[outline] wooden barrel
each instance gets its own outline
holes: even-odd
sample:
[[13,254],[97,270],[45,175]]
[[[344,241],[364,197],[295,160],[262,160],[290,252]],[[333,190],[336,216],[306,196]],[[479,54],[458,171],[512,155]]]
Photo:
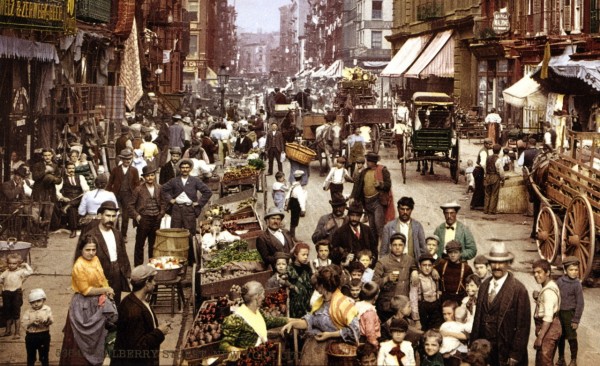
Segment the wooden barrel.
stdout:
[[527,187],[523,178],[523,177],[512,172],[505,172],[506,179],[504,184],[500,189],[498,200],[497,213],[524,213],[527,211],[528,203],[528,196]]
[[189,231],[186,229],[160,229],[156,231],[156,239],[153,254],[154,257],[167,256],[173,256],[182,257],[188,260],[189,236]]

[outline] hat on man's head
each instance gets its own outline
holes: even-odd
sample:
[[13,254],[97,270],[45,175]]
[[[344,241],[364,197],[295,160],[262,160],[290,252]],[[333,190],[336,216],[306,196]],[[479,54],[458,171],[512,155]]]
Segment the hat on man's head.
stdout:
[[580,259],[574,256],[567,256],[562,262],[564,268],[566,269],[568,266],[573,265],[579,265],[580,263]]
[[435,262],[435,260],[433,256],[431,254],[427,253],[424,253],[419,256],[418,261],[420,263],[423,261],[429,260],[430,261],[433,263]]
[[106,210],[120,211],[119,210],[119,208],[118,208],[116,203],[112,201],[106,201],[101,204],[101,206],[97,209],[97,213],[100,214],[101,214]]
[[456,250],[460,251],[462,250],[462,246],[459,242],[455,240],[451,240],[445,244],[445,248],[446,252],[448,252]]
[[175,120],[181,120],[182,117],[180,116],[182,115],[176,114],[172,116],[172,119]]
[[390,332],[396,331],[403,332],[407,332],[409,326],[407,321],[403,318],[393,318],[390,324],[389,328]]
[[136,266],[131,272],[131,282],[133,282],[138,283],[143,281],[150,277],[155,276],[156,276],[157,272],[157,270],[153,267],[147,264],[143,264],[143,265]]
[[17,169],[13,171],[13,174],[17,175],[23,178],[26,178],[28,174],[27,168],[23,165],[20,165]]
[[242,127],[238,129],[239,133],[246,133],[249,131],[244,127]]
[[347,201],[344,199],[337,196],[332,200],[329,200],[330,205],[333,207],[345,206],[347,205]]
[[177,154],[181,155],[182,153],[181,148],[179,147],[171,147],[169,150],[170,154],[173,155],[173,154]]
[[348,210],[348,214],[350,214],[354,213],[362,215],[364,212],[362,204],[359,202],[355,201],[346,209]]
[[267,212],[264,216],[265,221],[266,220],[271,217],[274,216],[280,216],[282,220],[285,216],[285,213],[277,207],[270,207]]
[[451,208],[456,210],[457,212],[460,210],[461,206],[456,201],[452,201],[444,204],[439,207],[444,211]]
[[300,170],[295,170],[293,174],[295,178],[296,177],[302,177],[304,175],[304,171]]
[[190,117],[186,116],[187,117],[183,117],[182,120],[184,123],[189,124],[192,122]]
[[121,134],[128,134],[130,132],[130,128],[126,125],[122,125],[121,128]]
[[477,255],[474,260],[474,265],[482,264],[486,265],[490,263],[489,262],[485,256],[480,254],[481,255]]
[[179,160],[178,166],[181,167],[181,165],[187,164],[190,168],[192,168],[194,167],[194,163],[189,159],[184,159],[180,161]]
[[440,240],[439,236],[435,235],[436,234],[432,234],[428,236],[425,239],[426,242],[431,239],[434,240],[436,240],[439,244]]
[[121,150],[119,156],[119,158],[125,159],[129,159],[133,158],[133,152],[131,149],[127,148]]
[[145,166],[144,166],[142,170],[142,174],[140,175],[144,176],[155,173],[157,170],[157,169],[153,164],[149,164]]
[[508,252],[506,246],[504,242],[496,242],[491,244],[491,248],[489,254],[485,254],[485,258],[487,258],[489,262],[506,262],[514,260],[514,256],[512,253]]
[[365,157],[366,161],[371,162],[377,162],[380,160],[380,156],[377,153],[373,152],[368,152]]

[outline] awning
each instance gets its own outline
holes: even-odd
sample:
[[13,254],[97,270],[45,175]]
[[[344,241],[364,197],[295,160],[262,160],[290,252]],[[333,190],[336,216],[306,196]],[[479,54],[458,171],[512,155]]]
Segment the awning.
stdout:
[[343,69],[344,69],[342,60],[337,60],[329,66],[323,73],[323,77],[333,78],[337,78],[342,77]]
[[435,75],[441,77],[454,77],[454,43],[452,39],[453,30],[447,30],[443,32],[437,33],[433,39],[410,68],[403,76],[414,78],[426,78],[431,75]]
[[385,68],[389,63],[389,61],[363,61],[361,65],[365,68]]
[[519,107],[539,105],[546,105],[547,98],[539,83],[532,79],[531,74],[525,76],[508,88],[503,91],[504,101],[513,106]]
[[206,72],[206,79],[208,82],[212,87],[217,87],[218,85],[218,76],[216,72],[209,67],[207,67]]
[[406,41],[381,73],[380,76],[397,77],[401,76],[411,65],[419,55],[429,40],[431,35],[422,35],[422,36],[410,38]]
[[325,72],[326,68],[327,67],[323,66],[316,71],[312,73],[311,77],[314,78],[318,78],[322,77],[324,72]]
[[546,79],[540,79],[541,66],[542,62],[532,76],[536,80],[545,85],[547,83],[549,87],[548,90],[569,94],[577,92],[583,94],[587,91],[575,86],[570,87],[564,84],[568,84],[566,79],[561,80],[561,78],[569,78],[572,80],[576,80],[585,87],[587,85],[592,92],[600,92],[600,60],[572,60],[569,56],[575,52],[575,45],[571,45],[566,47],[562,55],[550,58],[548,66],[550,78]]
[[36,42],[14,37],[4,36],[0,36],[0,57],[16,59],[33,59],[46,62],[53,62],[56,64],[60,63],[58,54],[55,45],[48,43]]

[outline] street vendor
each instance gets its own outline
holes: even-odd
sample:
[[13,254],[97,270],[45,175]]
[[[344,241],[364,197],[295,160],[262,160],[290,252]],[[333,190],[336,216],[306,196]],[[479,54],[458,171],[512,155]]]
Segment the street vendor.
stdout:
[[240,356],[240,352],[251,347],[255,347],[267,342],[267,330],[273,328],[281,327],[288,323],[288,318],[282,317],[273,317],[265,315],[260,309],[265,298],[265,290],[262,284],[256,281],[248,281],[242,288],[242,296],[244,304],[237,309],[233,314],[225,318],[222,327],[222,337],[219,348],[224,352],[229,352],[229,361],[236,361]]
[[203,250],[207,251],[216,250],[218,242],[225,242],[230,243],[237,240],[240,240],[240,237],[232,234],[226,230],[222,231],[221,228],[222,222],[220,218],[216,218],[211,221],[210,231],[206,233],[202,236],[202,246]]

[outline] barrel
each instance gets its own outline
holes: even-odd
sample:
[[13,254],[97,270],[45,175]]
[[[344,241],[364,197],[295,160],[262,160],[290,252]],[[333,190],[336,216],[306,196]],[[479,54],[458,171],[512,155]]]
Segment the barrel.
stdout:
[[153,257],[170,256],[182,257],[188,259],[189,241],[189,231],[186,229],[170,228],[172,229],[160,229],[156,231],[156,239],[153,252]]

